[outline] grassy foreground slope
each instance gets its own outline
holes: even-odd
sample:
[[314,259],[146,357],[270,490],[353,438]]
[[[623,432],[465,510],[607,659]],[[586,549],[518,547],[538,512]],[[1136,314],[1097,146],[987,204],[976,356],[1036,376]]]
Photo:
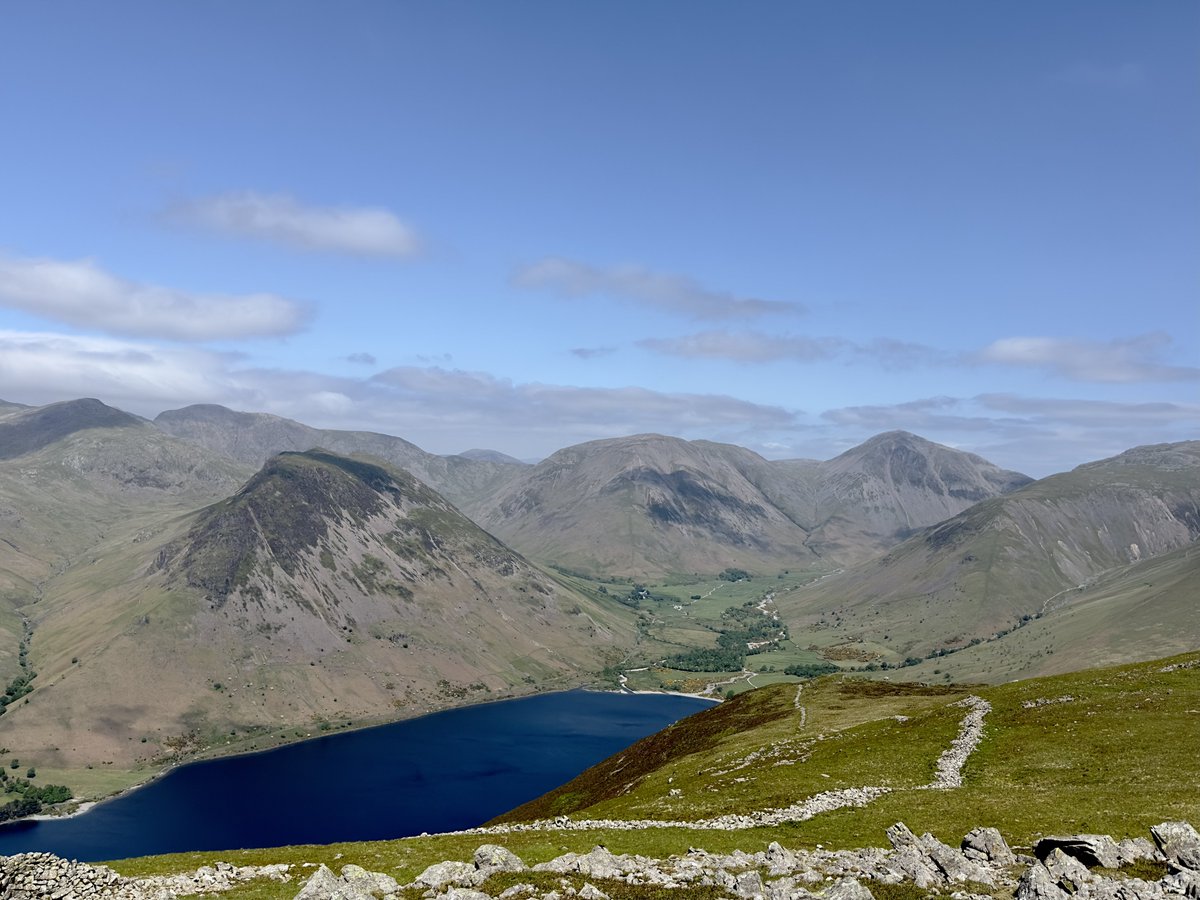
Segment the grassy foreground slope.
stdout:
[[[888,845],[883,831],[896,820],[953,844],[976,825],[996,826],[1014,845],[1028,847],[1042,834],[1086,832],[1143,837],[1150,825],[1169,819],[1200,819],[1200,657],[1197,651],[1170,659],[986,687],[906,685],[828,678],[805,685],[797,698],[796,686],[776,684],[688,718],[600,764],[563,787],[501,818],[511,821],[566,814],[573,818],[682,819],[783,807],[825,791],[869,784],[893,789],[866,806],[818,814],[807,821],[736,831],[677,827],[640,830],[536,830],[506,833],[442,835],[394,841],[164,856],[121,862],[115,867],[126,874],[173,873],[225,858],[238,865],[280,862],[353,863],[409,881],[434,861],[468,858],[482,842],[502,843],[531,864],[602,843],[614,852],[662,857],[700,846],[712,852],[760,851],[773,839],[787,846],[842,848]],[[938,758],[958,733],[964,710],[952,705],[971,694],[990,702],[981,743],[965,762],[962,787],[940,790],[920,789],[933,779]],[[260,884],[223,895],[238,898],[292,897],[297,887]]]
[[[1195,818],[1200,811],[1200,763],[1194,750],[1200,746],[1200,653],[1168,660],[991,686],[933,686],[871,682],[832,676],[803,687],[775,684],[684,720],[588,771],[556,791],[503,817],[510,821],[565,814],[580,818],[694,820],[730,813],[780,808],[821,792],[863,786],[884,786],[892,791],[862,809],[845,809],[779,828],[780,841],[850,847],[882,843],[884,829],[898,819],[952,841],[979,824],[997,827],[1014,841],[1027,844],[1043,832],[1096,831],[1136,835],[1165,818]],[[963,787],[950,790],[920,789],[933,780],[936,760],[956,735],[964,709],[951,705],[970,693],[991,702],[982,743],[966,762]]]

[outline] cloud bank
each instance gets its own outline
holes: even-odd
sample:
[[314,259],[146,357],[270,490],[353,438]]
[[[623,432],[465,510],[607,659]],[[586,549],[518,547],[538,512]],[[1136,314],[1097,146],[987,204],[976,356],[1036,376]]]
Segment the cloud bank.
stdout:
[[687,276],[656,272],[638,266],[621,266],[604,269],[564,258],[546,258],[517,270],[511,281],[519,287],[547,291],[557,296],[572,299],[595,296],[606,296],[644,307],[697,319],[747,319],[773,314],[799,314],[805,310],[798,303],[743,297],[705,287]]
[[637,387],[593,387],[513,381],[490,374],[435,365],[402,366],[369,375],[335,376],[311,371],[254,367],[243,357],[190,346],[59,334],[0,331],[0,398],[34,405],[89,395],[150,418],[165,409],[196,403],[216,403],[236,409],[274,413],[320,427],[378,431],[406,438],[432,452],[458,452],[469,447],[491,447],[521,458],[537,457],[582,441],[649,432],[738,443],[772,457],[809,457],[827,459],[879,432],[901,428],[981,455],[999,464],[1039,477],[1146,443],[1192,439],[1200,432],[1200,402],[1126,402],[1066,397],[1050,398],[1004,393],[927,397],[901,403],[848,406],[809,413],[721,394],[660,391]]
[[803,361],[811,361],[829,359],[848,346],[848,342],[835,338],[812,338],[800,336],[777,336],[756,332],[735,332],[712,330],[675,338],[649,338],[638,341],[636,345],[653,353],[691,359],[722,359],[746,363],[767,362],[785,359]]
[[1070,379],[1088,382],[1117,383],[1200,380],[1200,368],[1166,365],[1161,358],[1171,345],[1171,337],[1160,332],[1103,342],[1037,337],[1014,337],[997,340],[979,352],[975,358],[978,362],[1037,368]]
[[0,255],[0,305],[81,327],[96,329],[112,334],[189,341],[285,336],[301,330],[310,318],[310,309],[304,304],[269,293],[237,295],[195,293],[157,285],[134,282],[107,272],[90,260],[65,261]]

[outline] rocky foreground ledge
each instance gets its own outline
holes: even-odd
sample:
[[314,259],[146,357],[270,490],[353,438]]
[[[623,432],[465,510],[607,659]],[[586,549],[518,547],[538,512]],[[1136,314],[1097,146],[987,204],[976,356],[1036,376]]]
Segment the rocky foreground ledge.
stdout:
[[[1153,843],[1145,838],[1116,841],[1106,835],[1075,835],[1044,838],[1035,844],[1032,856],[1015,853],[995,828],[977,828],[964,837],[959,848],[950,847],[927,833],[918,837],[900,822],[886,831],[892,849],[872,848],[851,851],[789,850],[774,842],[762,853],[711,854],[699,849],[665,859],[613,854],[601,846],[585,854],[570,853],[530,867],[508,849],[490,844],[481,846],[470,861],[448,861],[429,866],[414,882],[402,885],[390,875],[347,864],[338,875],[325,866],[283,865],[236,867],[224,862],[186,874],[130,879],[102,866],[68,861],[43,852],[0,857],[0,899],[11,900],[171,900],[177,897],[222,892],[261,878],[296,884],[295,900],[608,900],[609,892],[623,885],[642,885],[661,890],[714,887],[728,900],[874,900],[871,885],[910,884],[933,895],[969,900],[1013,897],[1022,900],[1200,900],[1200,834],[1187,822],[1165,822],[1151,829]],[[489,894],[489,881],[502,873],[510,887]],[[522,872],[541,885],[519,881]]]

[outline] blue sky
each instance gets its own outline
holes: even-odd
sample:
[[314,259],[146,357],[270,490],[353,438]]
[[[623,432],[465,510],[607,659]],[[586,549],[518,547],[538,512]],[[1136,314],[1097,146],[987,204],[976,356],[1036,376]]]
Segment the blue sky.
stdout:
[[1200,437],[1200,5],[1193,2],[681,2],[128,2],[0,4],[0,399],[33,404],[88,395],[143,415],[202,401],[290,416],[310,424],[396,433],[436,453],[484,446],[532,459],[578,441],[648,431],[735,442],[772,457],[829,457],[884,429],[903,428],[1039,476],[1140,444]]

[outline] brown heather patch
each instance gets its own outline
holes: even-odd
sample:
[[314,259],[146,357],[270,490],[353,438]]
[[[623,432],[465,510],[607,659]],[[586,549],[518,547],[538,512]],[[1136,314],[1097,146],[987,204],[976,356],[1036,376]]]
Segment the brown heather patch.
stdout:
[[964,693],[969,687],[964,685],[930,685],[915,683],[896,683],[863,679],[845,679],[838,685],[838,693],[844,697],[867,698],[909,696],[943,696]]
[[639,741],[617,756],[611,757],[564,785],[495,819],[491,823],[527,821],[567,814],[591,807],[599,802],[620,796],[651,773],[686,756],[714,748],[722,738],[764,725],[793,713],[794,686],[785,684],[751,691],[680,721],[659,732]]

